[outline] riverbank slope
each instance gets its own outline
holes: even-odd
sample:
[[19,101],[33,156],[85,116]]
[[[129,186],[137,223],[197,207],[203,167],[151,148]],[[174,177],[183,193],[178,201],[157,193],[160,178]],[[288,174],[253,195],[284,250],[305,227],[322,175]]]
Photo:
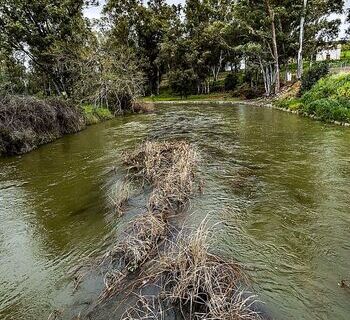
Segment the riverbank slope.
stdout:
[[112,114],[108,109],[102,108],[94,108],[91,106],[78,106],[69,101],[57,98],[52,98],[43,100],[35,97],[7,96],[0,100],[0,156],[8,156],[22,154],[29,152],[35,149],[39,146],[53,141],[67,134],[76,133],[84,129],[89,125],[113,118]]

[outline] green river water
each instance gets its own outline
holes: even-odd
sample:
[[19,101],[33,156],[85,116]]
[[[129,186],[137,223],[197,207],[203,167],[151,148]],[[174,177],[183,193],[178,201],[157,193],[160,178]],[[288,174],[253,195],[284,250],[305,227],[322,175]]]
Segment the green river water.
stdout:
[[[72,294],[73,286],[66,272],[93,251],[101,251],[104,243],[114,235],[123,219],[114,218],[107,206],[109,171],[115,166],[118,172],[121,152],[146,139],[172,139],[185,138],[196,147],[200,155],[200,173],[204,181],[204,194],[196,196],[191,202],[186,223],[195,226],[208,215],[212,224],[222,220],[215,238],[215,247],[244,264],[256,293],[275,319],[350,319],[350,290],[337,285],[343,279],[350,279],[350,129],[324,124],[275,110],[246,106],[199,106],[162,106],[153,114],[128,116],[90,127],[81,133],[65,137],[23,156],[0,159],[0,319],[7,320],[29,319],[37,320],[46,319],[53,309],[71,308],[84,303],[89,293]],[[91,295],[98,289],[91,286]]]

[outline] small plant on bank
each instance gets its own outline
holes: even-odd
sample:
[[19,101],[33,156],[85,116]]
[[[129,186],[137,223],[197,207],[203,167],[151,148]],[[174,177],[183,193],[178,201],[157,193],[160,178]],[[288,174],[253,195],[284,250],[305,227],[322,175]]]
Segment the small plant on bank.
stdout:
[[95,124],[101,121],[107,120],[113,118],[113,116],[110,110],[106,108],[100,107],[96,107],[92,105],[86,105],[82,106],[84,116],[85,116],[86,121],[87,125]]

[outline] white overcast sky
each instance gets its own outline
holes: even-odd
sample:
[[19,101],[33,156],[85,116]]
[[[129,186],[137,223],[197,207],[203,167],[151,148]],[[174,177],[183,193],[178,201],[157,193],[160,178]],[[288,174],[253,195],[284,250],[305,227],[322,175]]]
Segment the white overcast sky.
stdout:
[[[100,0],[100,6],[96,7],[92,7],[85,10],[85,16],[87,16],[89,18],[99,18],[100,16],[102,7],[105,2],[105,0]],[[344,14],[343,16],[339,17],[341,18],[343,22],[342,29],[340,36],[340,38],[343,38],[345,34],[345,30],[346,30],[348,26],[346,25],[345,20],[346,18]],[[176,4],[183,3],[186,1],[184,0],[168,0],[166,1],[170,4]],[[346,0],[346,8],[350,8],[350,0]]]

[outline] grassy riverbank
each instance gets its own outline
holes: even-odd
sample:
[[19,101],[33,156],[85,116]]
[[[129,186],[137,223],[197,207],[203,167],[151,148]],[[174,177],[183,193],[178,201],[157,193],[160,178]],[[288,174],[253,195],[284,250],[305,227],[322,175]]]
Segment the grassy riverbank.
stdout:
[[228,92],[224,92],[207,94],[194,95],[190,95],[186,97],[182,97],[177,95],[174,95],[167,91],[166,91],[157,96],[145,97],[141,100],[147,103],[151,102],[155,102],[155,103],[159,102],[178,101],[204,101],[208,100],[215,101],[237,101],[240,99],[233,97],[232,98],[232,94]]
[[304,93],[301,97],[291,96],[286,96],[276,100],[274,106],[314,118],[325,122],[350,123],[350,74],[344,74],[330,75],[321,79],[308,91]]

